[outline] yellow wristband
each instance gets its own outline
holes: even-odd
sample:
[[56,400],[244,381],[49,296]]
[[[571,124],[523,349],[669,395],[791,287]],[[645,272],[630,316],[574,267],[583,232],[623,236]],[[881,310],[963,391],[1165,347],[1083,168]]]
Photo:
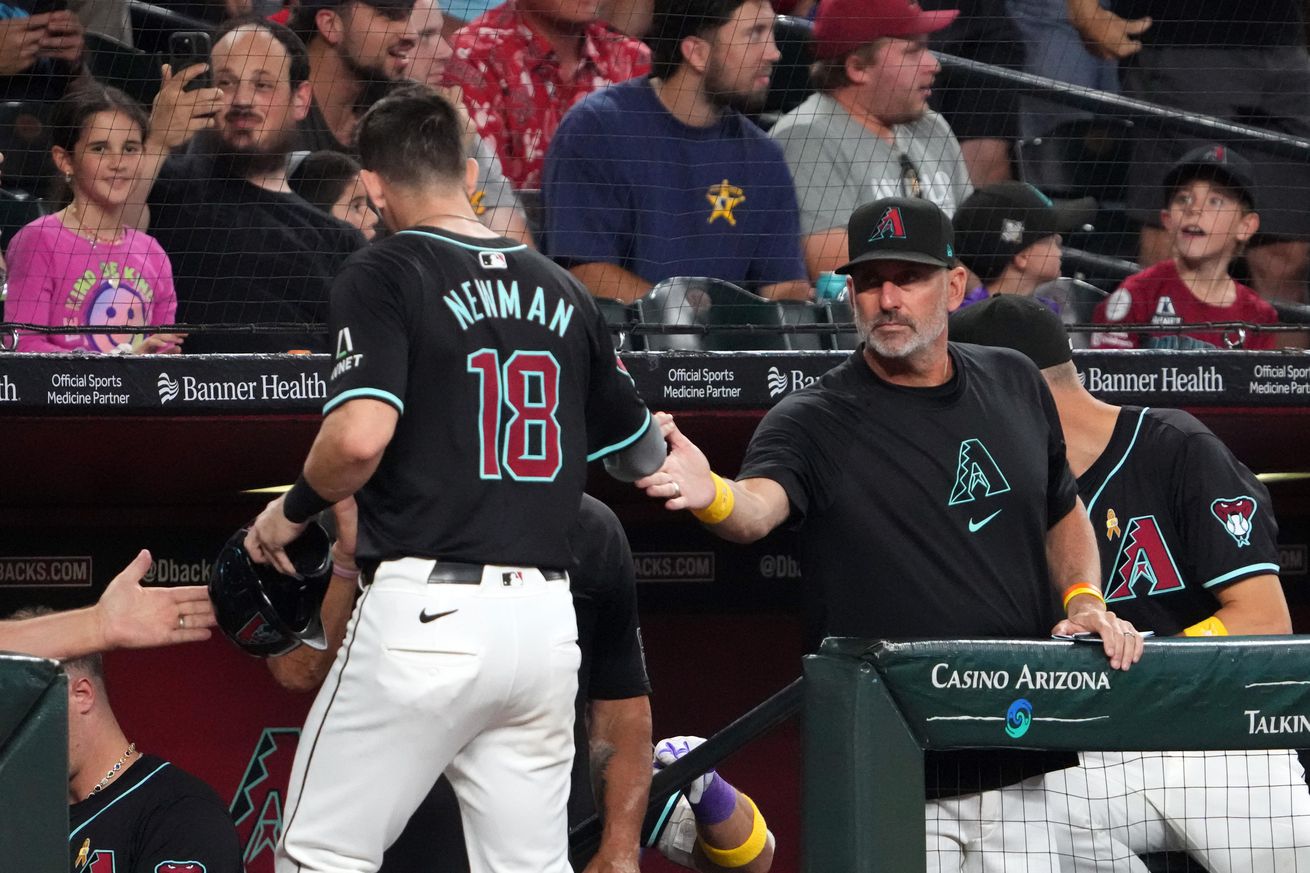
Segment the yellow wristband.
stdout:
[[1063,608],[1067,610],[1070,602],[1074,598],[1081,595],[1088,595],[1096,598],[1104,604],[1104,598],[1099,588],[1091,583],[1085,582],[1079,582],[1068,587],[1063,594]]
[[762,853],[767,844],[768,832],[766,823],[753,800],[743,793],[739,792],[752,809],[753,817],[752,829],[748,838],[740,845],[732,849],[720,849],[709,845],[698,836],[697,842],[708,860],[720,867],[727,868],[738,868],[750,863]]
[[716,488],[715,497],[709,505],[703,509],[692,510],[693,515],[703,523],[712,525],[720,523],[732,513],[735,505],[735,496],[733,490],[723,478],[712,472],[710,473]]
[[1213,615],[1187,628],[1183,632],[1184,636],[1192,637],[1209,636],[1228,636],[1228,629],[1216,615]]

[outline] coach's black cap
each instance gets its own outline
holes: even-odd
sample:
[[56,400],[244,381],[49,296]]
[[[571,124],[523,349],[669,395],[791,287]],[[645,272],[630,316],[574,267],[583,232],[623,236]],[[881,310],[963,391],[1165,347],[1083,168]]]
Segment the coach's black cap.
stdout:
[[1210,144],[1189,151],[1169,169],[1164,179],[1164,194],[1166,207],[1180,185],[1195,178],[1213,179],[1237,192],[1251,209],[1256,208],[1254,173],[1252,165],[1246,158],[1224,145]]
[[976,190],[961,203],[953,218],[956,252],[960,261],[986,281],[997,278],[1015,255],[1042,239],[1079,229],[1095,217],[1096,201],[1089,197],[1057,204],[1033,186],[1023,182],[1011,181],[994,184]]
[[878,260],[895,260],[926,264],[948,268],[955,265],[954,236],[950,220],[935,203],[921,198],[885,198],[861,206],[852,213],[848,223],[848,252],[850,260],[834,272],[845,275],[857,264]]
[[1067,332],[1061,318],[1045,304],[1024,295],[1000,294],[957,311],[949,320],[948,336],[951,341],[1013,349],[1027,356],[1041,369],[1055,366],[1072,360],[1072,352]]

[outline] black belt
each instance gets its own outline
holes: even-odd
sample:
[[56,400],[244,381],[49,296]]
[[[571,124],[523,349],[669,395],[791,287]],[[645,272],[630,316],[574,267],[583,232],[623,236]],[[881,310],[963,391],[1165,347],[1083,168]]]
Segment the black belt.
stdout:
[[[429,584],[481,584],[486,565],[452,561],[437,561],[427,580]],[[539,571],[544,579],[548,581],[567,580],[567,575],[564,571],[543,569]],[[515,571],[506,571],[502,575],[509,577]],[[511,580],[505,579],[507,585]]]

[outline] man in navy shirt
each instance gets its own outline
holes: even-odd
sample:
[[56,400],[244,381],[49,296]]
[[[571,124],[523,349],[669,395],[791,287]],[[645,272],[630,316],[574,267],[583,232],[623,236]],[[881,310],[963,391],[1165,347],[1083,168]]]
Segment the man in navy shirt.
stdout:
[[773,38],[773,10],[766,0],[661,0],[652,29],[652,75],[610,87],[587,97],[565,116],[547,152],[543,187],[547,252],[577,276],[594,295],[633,302],[658,282],[674,276],[705,276],[731,281],[774,299],[807,299],[811,294],[800,252],[798,211],[792,180],[780,148],[738,110],[760,104],[767,91],[770,69],[780,56]]

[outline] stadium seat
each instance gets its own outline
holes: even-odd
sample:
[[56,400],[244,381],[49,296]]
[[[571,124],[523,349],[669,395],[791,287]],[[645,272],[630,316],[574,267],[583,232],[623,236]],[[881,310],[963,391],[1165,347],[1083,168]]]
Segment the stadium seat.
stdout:
[[605,298],[595,298],[596,303],[607,324],[611,328],[615,350],[620,351],[634,351],[639,343],[639,338],[632,335],[631,328],[636,319],[632,308],[620,300]]
[[[775,304],[779,308],[783,323],[787,325],[813,325],[830,323],[827,307],[822,304],[792,301],[786,301]],[[786,334],[788,347],[793,350],[820,351],[831,351],[834,347],[834,334],[814,332],[794,332]]]
[[35,103],[8,102],[0,104],[0,154],[4,154],[4,163],[0,170],[0,184],[5,189],[35,196],[40,192],[43,184],[55,172],[50,154],[51,138],[43,108]]
[[169,38],[172,33],[187,31],[201,31],[213,34],[213,28],[209,23],[183,15],[163,7],[139,0],[128,0],[133,36],[133,42],[137,49],[148,55],[153,54],[167,59],[169,51]]
[[46,213],[45,205],[42,201],[4,190],[0,190],[0,248],[7,248],[13,236],[25,225],[39,218]]
[[148,108],[161,86],[161,58],[134,48],[107,36],[87,31],[84,36],[86,50],[84,57],[88,71],[98,80],[104,84],[120,89]]
[[769,89],[761,115],[755,120],[766,129],[770,128],[780,115],[796,107],[814,91],[810,79],[810,68],[814,60],[812,41],[812,23],[807,19],[780,15],[775,18],[774,35],[781,57],[772,69]]
[[1043,136],[1019,141],[1015,150],[1016,162],[1020,179],[1033,185],[1052,198],[1073,198],[1091,196],[1105,209],[1121,209],[1126,197],[1128,169],[1132,154],[1132,144],[1129,138],[1131,123],[1119,119],[1093,118],[1064,122]]
[[854,315],[850,303],[845,300],[831,300],[826,305],[829,321],[835,325],[852,325],[848,329],[837,332],[833,336],[837,348],[841,350],[852,350],[858,347],[860,340],[857,332],[854,328]]
[[[704,327],[704,332],[685,334],[646,334],[646,348],[652,350],[784,350],[788,348],[786,336],[779,330],[768,330],[783,326],[782,313],[776,304],[723,280],[699,277],[675,277],[660,282],[636,303],[643,323]],[[761,327],[760,331],[715,329],[731,325],[736,326]]]

